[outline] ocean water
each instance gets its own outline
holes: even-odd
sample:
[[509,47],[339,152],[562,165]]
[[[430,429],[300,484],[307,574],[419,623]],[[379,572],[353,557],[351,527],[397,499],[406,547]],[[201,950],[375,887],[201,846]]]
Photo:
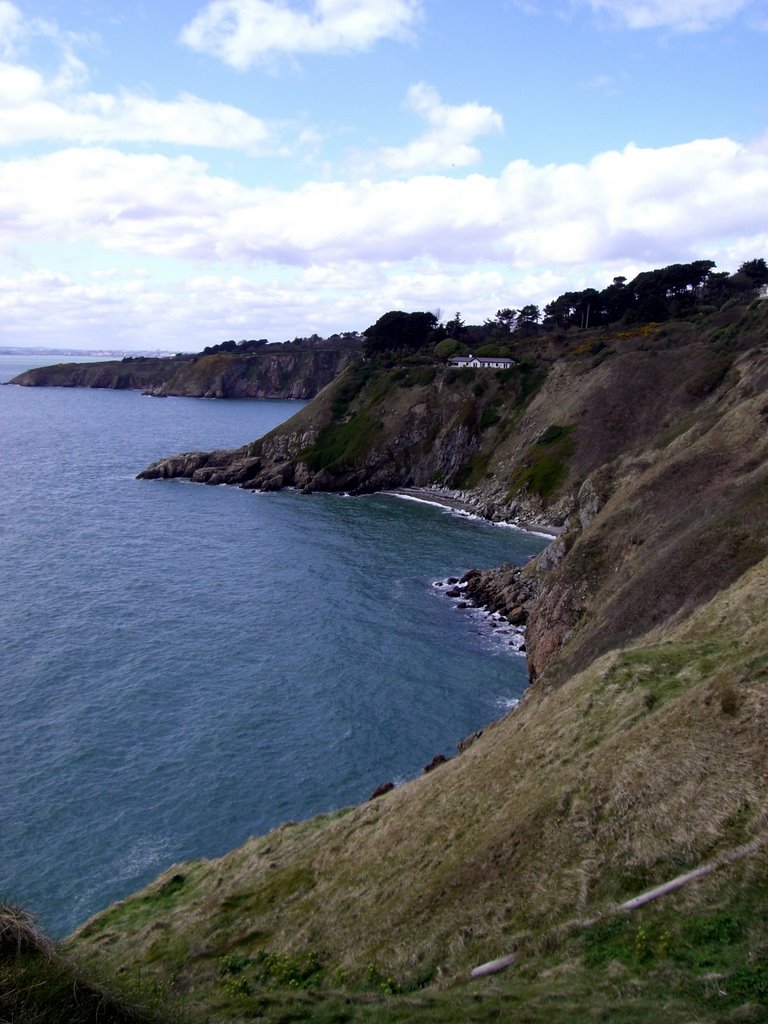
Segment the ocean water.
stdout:
[[[275,825],[364,800],[380,782],[412,779],[437,752],[451,754],[462,737],[500,715],[526,686],[526,663],[485,622],[445,598],[433,581],[477,567],[525,561],[544,546],[541,538],[388,496],[258,494],[173,481],[135,481],[134,474],[155,458],[172,452],[242,445],[290,416],[302,403],[151,399],[132,392],[0,387],[0,443],[3,455],[0,515],[0,894],[31,908],[50,932],[59,936],[181,859],[219,855]],[[0,381],[30,365],[52,360],[0,356]]]

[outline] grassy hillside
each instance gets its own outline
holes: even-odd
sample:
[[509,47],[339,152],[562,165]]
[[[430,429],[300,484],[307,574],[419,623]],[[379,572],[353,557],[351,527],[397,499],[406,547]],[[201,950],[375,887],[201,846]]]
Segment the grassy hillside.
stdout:
[[[363,806],[280,828],[219,859],[174,866],[146,889],[86,923],[68,944],[80,956],[162,984],[207,1020],[425,1021],[762,1021],[768,1017],[768,497],[768,303],[753,303],[699,319],[621,334],[570,334],[555,342],[560,351],[507,374],[479,375],[426,366],[372,366],[348,372],[289,423],[236,455],[186,456],[187,475],[217,483],[228,472],[248,486],[276,478],[311,488],[435,483],[461,488],[480,509],[558,522],[563,533],[530,569],[528,642],[534,681],[522,703],[443,766]],[[634,911],[618,910],[620,903],[704,865],[710,873]],[[517,963],[500,974],[470,981],[472,967],[514,951]],[[162,476],[182,470],[182,460],[167,461]]]

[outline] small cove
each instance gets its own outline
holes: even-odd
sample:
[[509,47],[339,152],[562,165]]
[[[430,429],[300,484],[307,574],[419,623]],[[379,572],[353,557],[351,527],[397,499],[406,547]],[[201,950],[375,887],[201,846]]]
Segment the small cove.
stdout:
[[544,546],[545,539],[450,515],[439,509],[384,496],[261,494],[171,482],[137,482],[133,475],[151,460],[170,452],[244,444],[291,414],[298,403],[148,399],[130,392],[0,388],[0,424],[8,475],[2,492],[0,552],[4,573],[0,620],[4,714],[0,728],[0,885],[5,895],[38,910],[43,925],[60,936],[102,907],[145,883],[176,860],[220,854],[278,823],[364,800],[381,781],[413,778],[437,751],[452,754],[459,739],[496,717],[526,686],[525,662],[434,591],[432,581],[473,567],[525,561]]

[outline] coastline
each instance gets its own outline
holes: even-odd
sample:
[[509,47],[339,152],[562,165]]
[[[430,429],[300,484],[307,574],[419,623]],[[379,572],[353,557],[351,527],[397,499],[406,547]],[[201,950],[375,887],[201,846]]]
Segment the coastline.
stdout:
[[519,530],[554,540],[562,533],[562,529],[546,524],[536,524],[524,521],[491,520],[481,514],[478,509],[463,498],[457,497],[455,492],[448,492],[439,488],[417,488],[404,487],[378,492],[382,494],[444,508],[459,514],[481,519],[495,525]]

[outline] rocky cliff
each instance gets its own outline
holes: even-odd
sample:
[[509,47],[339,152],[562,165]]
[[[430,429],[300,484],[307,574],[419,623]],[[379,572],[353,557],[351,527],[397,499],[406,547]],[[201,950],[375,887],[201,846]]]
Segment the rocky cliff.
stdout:
[[216,398],[281,398],[304,399],[312,398],[335,377],[356,355],[351,348],[273,346],[257,352],[240,354],[219,352],[207,355],[166,357],[130,357],[124,360],[93,363],[66,363],[25,371],[10,382],[25,386],[58,386],[140,390],[150,395]]
[[[456,371],[440,366],[363,364],[351,367],[293,419],[237,452],[195,453],[163,459],[143,474],[262,488],[355,489],[408,486],[443,488],[491,517],[554,524],[559,534],[533,564],[466,576],[468,595],[526,624],[532,684],[520,706],[461,747],[456,758],[364,805],[258,837],[222,859],[176,865],[147,889],[88,922],[72,940],[77,951],[154,975],[217,1019],[268,1017],[269,996],[283,975],[318,992],[305,1002],[282,1002],[305,1019],[462,1021],[517,1018],[551,1021],[553,1000],[569,1009],[563,1020],[632,1019],[681,1021],[761,1020],[768,994],[768,752],[768,302],[732,307],[712,316],[614,333],[565,334],[554,353],[507,371]],[[514,952],[517,966],[489,987],[467,981],[470,967]],[[669,894],[630,913],[625,901],[682,876]],[[355,992],[413,993],[375,1013]]]

